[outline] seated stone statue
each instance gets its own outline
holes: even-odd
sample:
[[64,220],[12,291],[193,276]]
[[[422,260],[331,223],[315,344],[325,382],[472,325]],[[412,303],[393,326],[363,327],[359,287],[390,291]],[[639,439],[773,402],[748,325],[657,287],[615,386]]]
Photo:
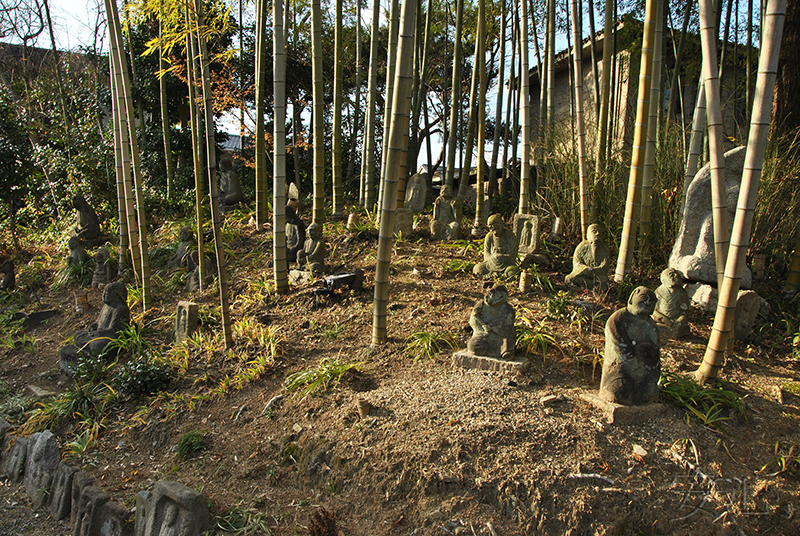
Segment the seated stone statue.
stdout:
[[308,237],[305,242],[302,250],[298,251],[297,256],[297,263],[300,269],[307,271],[316,276],[322,273],[324,269],[324,261],[326,254],[326,249],[324,241],[322,237],[322,229],[318,224],[312,223],[308,228]]
[[124,329],[129,323],[130,313],[127,303],[127,288],[123,282],[115,282],[106,286],[103,293],[103,306],[96,322],[90,325],[87,329],[76,332],[74,336],[74,344],[63,347],[60,352],[60,361],[62,370],[72,377],[74,362],[78,357],[92,355],[97,356],[102,354],[111,340],[117,337],[120,331]]
[[91,286],[95,288],[103,288],[103,286],[109,283],[114,279],[116,267],[110,257],[108,249],[104,246],[98,249],[98,251],[95,257],[95,268],[92,280]]
[[618,310],[609,317],[605,327],[605,350],[599,396],[603,400],[624,405],[641,405],[655,402],[659,399],[660,355],[658,333],[655,322],[651,317],[656,305],[656,296],[650,289],[640,286],[633,291],[628,301],[627,308]]
[[219,203],[221,207],[230,207],[237,204],[243,200],[244,196],[242,191],[238,173],[233,168],[233,161],[229,158],[224,158],[219,161]]
[[306,239],[306,228],[304,223],[292,206],[286,205],[286,222],[285,227],[287,256],[288,262],[292,263],[297,262],[297,255],[304,247]]
[[473,274],[480,276],[495,275],[505,278],[519,276],[520,270],[517,265],[518,247],[518,241],[513,231],[505,228],[502,216],[496,214],[490,216],[487,223],[490,230],[484,241],[484,261],[474,265]]
[[13,290],[15,286],[15,274],[13,261],[10,259],[6,259],[0,266],[0,274],[2,274],[2,278],[0,281],[0,290]]
[[172,257],[167,262],[167,267],[170,269],[176,269],[182,266],[186,265],[186,257],[187,249],[191,246],[196,245],[196,240],[190,226],[183,226],[179,232],[179,245]]
[[662,271],[660,278],[662,283],[656,290],[657,303],[652,318],[657,322],[659,331],[662,336],[674,338],[679,338],[689,334],[689,326],[687,320],[690,304],[690,299],[684,287],[684,281],[682,275],[673,268],[668,268]]
[[[197,252],[192,252],[192,254],[186,256],[187,262],[187,268],[188,276],[186,282],[186,287],[187,291],[192,292],[200,290],[200,272]],[[204,278],[203,285],[205,289],[213,282],[213,278],[217,273],[217,269],[215,261],[204,254]]]
[[489,290],[484,297],[477,302],[470,315],[469,323],[474,333],[468,342],[467,350],[474,355],[486,357],[509,359],[513,359],[515,355],[515,345],[516,335],[514,323],[515,319],[515,311],[508,301],[508,292],[506,286],[498,285]]
[[442,187],[440,195],[434,202],[432,219],[430,227],[431,236],[436,240],[447,240],[460,238],[461,234],[461,221],[463,216],[462,212],[461,203],[457,198],[453,198],[451,186],[446,185]]
[[90,206],[82,195],[75,195],[72,200],[72,207],[78,211],[77,224],[73,230],[76,236],[88,240],[97,239],[100,235],[100,231],[98,218],[94,209]]
[[80,239],[76,237],[71,237],[68,242],[68,248],[71,250],[67,262],[68,266],[81,266],[87,261],[88,257],[83,247]]
[[565,279],[567,285],[572,285],[588,289],[597,288],[601,290],[608,290],[608,277],[609,251],[603,239],[601,229],[598,224],[590,224],[587,229],[587,238],[576,247],[573,257],[573,270]]

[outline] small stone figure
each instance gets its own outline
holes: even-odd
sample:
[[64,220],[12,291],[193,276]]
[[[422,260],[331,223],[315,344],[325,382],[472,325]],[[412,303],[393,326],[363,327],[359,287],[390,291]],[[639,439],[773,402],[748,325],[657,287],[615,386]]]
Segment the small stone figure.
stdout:
[[297,263],[301,270],[305,270],[315,276],[323,273],[326,250],[325,244],[322,238],[322,229],[318,224],[312,223],[308,228],[308,237],[305,242],[303,250],[298,251],[297,256]]
[[508,289],[502,285],[497,285],[489,290],[484,297],[477,302],[470,315],[469,323],[473,330],[473,334],[468,342],[467,351],[478,356],[506,359],[510,360],[514,359],[516,334],[514,325],[515,319],[515,311],[508,301]]
[[231,158],[224,158],[219,161],[219,203],[221,207],[227,208],[231,208],[242,201],[244,197],[239,179],[238,173],[233,168],[233,164]]
[[477,276],[497,275],[504,278],[515,277],[520,274],[520,269],[516,266],[518,251],[518,243],[517,238],[513,232],[505,228],[503,218],[498,213],[490,216],[487,223],[490,230],[484,241],[484,261],[475,265],[473,272]]
[[588,289],[597,288],[601,290],[608,290],[608,275],[609,251],[603,239],[601,229],[598,224],[590,224],[587,229],[587,238],[576,247],[573,258],[573,270],[566,278],[566,284],[581,287]]
[[15,274],[13,261],[10,259],[6,259],[0,266],[0,274],[2,274],[2,280],[0,280],[0,290],[13,290],[15,286]]
[[101,288],[112,281],[115,275],[116,267],[110,257],[108,249],[104,246],[98,249],[98,251],[95,257],[95,268],[92,280],[91,286],[95,288]]
[[196,240],[190,226],[183,226],[179,232],[179,245],[172,257],[167,262],[167,267],[170,269],[176,269],[186,264],[186,255],[187,251],[190,246],[196,245]]
[[651,317],[656,305],[656,296],[650,289],[640,286],[633,291],[628,301],[627,308],[616,311],[608,320],[605,327],[605,351],[599,395],[602,400],[624,405],[641,405],[655,402],[659,399],[660,359],[658,332],[655,322]]
[[662,284],[656,289],[655,294],[658,300],[652,317],[658,324],[659,333],[665,337],[680,338],[690,334],[687,319],[690,303],[689,297],[684,287],[684,280],[680,273],[672,267],[663,270],[660,277]]
[[461,234],[461,221],[463,216],[461,207],[461,203],[458,199],[454,199],[452,193],[452,188],[445,184],[441,189],[440,196],[434,201],[433,214],[430,229],[432,237],[436,240],[452,240],[460,238]]
[[68,266],[81,266],[89,259],[83,247],[80,239],[76,237],[71,237],[68,242],[68,246],[70,253],[67,262]]
[[[191,255],[187,255],[187,272],[189,273],[186,284],[186,288],[188,292],[192,292],[200,290],[200,273],[199,264],[197,263],[198,257],[194,251]],[[215,263],[212,259],[207,256],[204,256],[204,269],[205,273],[204,284],[204,289],[212,283],[216,268]]]
[[97,239],[100,235],[100,231],[98,218],[94,209],[90,206],[82,195],[75,195],[72,200],[72,207],[78,211],[77,224],[73,230],[76,236],[86,240]]
[[287,258],[289,262],[293,263],[297,262],[297,253],[303,249],[306,239],[306,229],[305,224],[297,214],[295,210],[292,206],[286,205],[286,219],[285,230],[286,236]]
[[130,313],[127,303],[127,288],[123,282],[114,282],[106,286],[103,293],[103,300],[104,304],[96,321],[86,329],[76,332],[74,336],[74,344],[63,347],[60,352],[61,367],[70,377],[72,374],[72,366],[77,358],[82,355],[101,355],[107,346],[129,323]]

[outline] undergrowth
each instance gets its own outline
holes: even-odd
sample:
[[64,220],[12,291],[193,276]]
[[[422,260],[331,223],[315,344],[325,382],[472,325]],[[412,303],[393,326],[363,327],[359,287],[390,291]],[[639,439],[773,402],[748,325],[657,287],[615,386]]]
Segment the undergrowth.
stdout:
[[690,416],[695,418],[704,424],[719,429],[719,424],[737,415],[745,421],[747,417],[744,403],[739,395],[719,385],[700,385],[696,382],[679,374],[670,372],[663,372],[661,379],[661,400],[670,403],[687,410],[687,420]]

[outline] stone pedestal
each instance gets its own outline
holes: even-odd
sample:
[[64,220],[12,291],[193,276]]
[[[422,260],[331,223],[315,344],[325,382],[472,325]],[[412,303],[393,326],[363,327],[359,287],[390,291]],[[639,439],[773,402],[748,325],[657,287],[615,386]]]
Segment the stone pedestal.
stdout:
[[664,404],[656,403],[633,406],[627,406],[603,400],[594,393],[582,393],[580,396],[583,400],[602,412],[603,416],[608,423],[613,424],[634,424],[662,416],[667,408]]
[[466,351],[458,351],[453,354],[451,363],[453,367],[466,368],[466,369],[494,371],[515,376],[524,374],[528,370],[530,363],[527,358],[517,358],[513,360],[506,360],[489,357],[477,356]]

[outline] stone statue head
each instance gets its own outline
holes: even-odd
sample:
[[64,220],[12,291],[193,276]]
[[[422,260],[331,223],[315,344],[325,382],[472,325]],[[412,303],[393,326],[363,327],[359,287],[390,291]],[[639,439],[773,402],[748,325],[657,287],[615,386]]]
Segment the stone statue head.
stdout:
[[219,162],[219,168],[220,172],[225,173],[226,173],[232,170],[232,160],[229,158],[222,158]]
[[452,197],[452,187],[449,185],[443,185],[440,192],[440,196],[446,199],[448,199]]
[[179,240],[182,242],[189,242],[193,240],[193,234],[192,230],[190,226],[183,226],[179,232]]
[[649,316],[654,312],[657,300],[657,298],[654,292],[645,286],[638,286],[631,294],[628,301],[627,308],[628,312],[635,315],[642,315]]
[[488,218],[487,225],[494,233],[499,235],[503,232],[504,226],[504,222],[502,216],[498,214],[494,214]]
[[598,240],[602,240],[602,229],[599,224],[592,224],[587,227],[586,235],[588,241],[593,242]]
[[488,290],[485,295],[484,300],[486,304],[492,306],[496,306],[501,304],[507,302],[508,298],[508,292],[507,288],[503,285],[496,285]]
[[68,247],[71,251],[81,247],[81,240],[76,237],[71,237],[68,242]]
[[78,194],[72,197],[72,204],[73,208],[78,209],[79,209],[84,206],[88,204],[87,203],[83,195]]
[[106,286],[103,293],[103,302],[106,304],[111,306],[116,305],[126,304],[128,294],[126,285],[121,282],[115,282]]
[[9,273],[13,272],[14,268],[13,262],[11,259],[7,259],[1,264],[0,265],[0,273]]
[[95,258],[97,264],[105,263],[109,259],[110,255],[108,249],[104,246],[99,248]]
[[684,280],[681,274],[675,269],[670,267],[663,270],[660,276],[660,280],[665,287],[672,288],[679,288],[683,286]]
[[307,229],[309,237],[314,240],[322,239],[322,231],[320,225],[313,222]]
[[292,206],[287,204],[285,208],[285,213],[286,221],[289,222],[294,222],[296,218],[296,210]]

